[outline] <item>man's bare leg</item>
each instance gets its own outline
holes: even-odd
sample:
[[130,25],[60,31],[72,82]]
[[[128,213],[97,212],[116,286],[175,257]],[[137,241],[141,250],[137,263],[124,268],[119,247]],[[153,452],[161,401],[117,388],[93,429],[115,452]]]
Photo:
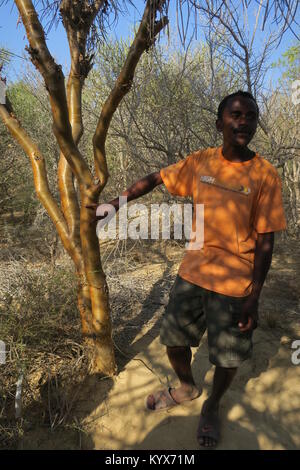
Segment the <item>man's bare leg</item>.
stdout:
[[[180,387],[175,389],[171,389],[170,393],[175,402],[180,403],[184,401],[191,400],[199,396],[201,392],[196,385],[192,374],[191,365],[192,353],[190,347],[167,347],[167,353],[170,363],[179,379],[180,383]],[[150,395],[147,400],[148,406],[150,409],[155,407],[155,397],[152,395]]]
[[[202,410],[202,415],[206,416],[209,423],[209,417],[213,415],[218,413],[219,409],[219,404],[222,397],[231,384],[233,379],[237,372],[237,368],[228,368],[216,367],[214,375],[212,392],[208,399],[204,402]],[[209,437],[205,436],[199,438],[199,444],[205,447],[211,447],[216,445],[217,443],[215,440]]]
[[170,363],[176,374],[180,382],[180,387],[171,390],[171,394],[175,401],[179,403],[186,400],[196,398],[194,397],[199,396],[199,390],[196,385],[193,378],[191,366],[192,354],[190,347],[167,347],[167,353]]

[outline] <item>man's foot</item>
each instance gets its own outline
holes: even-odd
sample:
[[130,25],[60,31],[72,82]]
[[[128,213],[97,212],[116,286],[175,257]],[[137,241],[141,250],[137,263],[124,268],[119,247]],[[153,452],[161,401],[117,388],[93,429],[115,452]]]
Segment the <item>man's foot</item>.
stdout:
[[191,401],[199,397],[202,393],[195,387],[192,386],[188,388],[184,387],[180,387],[176,389],[172,388],[162,390],[148,396],[146,402],[146,406],[148,410],[155,411],[164,409],[168,409],[175,406],[187,401]]
[[220,422],[218,412],[218,406],[209,402],[209,400],[206,400],[203,405],[200,417],[197,433],[197,439],[200,446],[208,448],[215,447],[218,443],[220,436]]

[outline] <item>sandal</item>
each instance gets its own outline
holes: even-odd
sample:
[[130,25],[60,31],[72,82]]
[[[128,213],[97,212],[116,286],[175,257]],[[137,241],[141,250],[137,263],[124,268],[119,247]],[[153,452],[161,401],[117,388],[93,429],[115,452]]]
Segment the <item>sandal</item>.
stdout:
[[[198,442],[201,447],[210,448],[216,447],[219,441],[220,437],[220,421],[219,417],[217,413],[211,413],[204,416],[201,412],[197,433],[197,438]],[[204,440],[201,444],[200,440],[206,437],[211,439],[216,442],[212,445],[206,445]]]
[[[187,401],[191,401],[198,398],[200,395],[200,391],[197,396],[191,399],[185,400],[180,402],[180,403],[175,401],[171,394],[171,392],[172,388],[170,387],[167,389],[165,389],[158,391],[154,394],[149,395],[146,400],[146,409],[150,411],[156,411],[167,410],[174,407],[179,405]],[[149,402],[149,398],[151,397],[155,398],[154,399],[154,408]]]

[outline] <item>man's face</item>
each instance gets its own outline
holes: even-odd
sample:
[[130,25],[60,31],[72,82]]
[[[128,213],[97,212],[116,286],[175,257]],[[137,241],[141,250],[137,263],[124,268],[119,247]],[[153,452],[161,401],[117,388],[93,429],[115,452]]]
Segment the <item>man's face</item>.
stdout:
[[243,97],[235,97],[227,102],[225,109],[223,110],[222,119],[218,119],[216,123],[217,130],[223,133],[223,143],[240,147],[246,147],[252,139],[256,131],[258,119],[258,116],[256,106],[253,100]]

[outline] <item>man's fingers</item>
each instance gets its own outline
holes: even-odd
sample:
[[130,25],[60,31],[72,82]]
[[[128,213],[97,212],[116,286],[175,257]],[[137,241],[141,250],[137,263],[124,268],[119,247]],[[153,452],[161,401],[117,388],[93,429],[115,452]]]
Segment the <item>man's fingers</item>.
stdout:
[[251,329],[253,324],[253,320],[252,317],[248,317],[248,320],[246,324],[242,322],[239,322],[238,327],[239,325],[240,331],[244,332],[247,331]]
[[[99,205],[95,203],[92,203],[85,206],[85,207],[89,209],[96,210],[96,217],[93,217],[90,222],[92,224],[94,224],[96,222],[101,221],[107,217],[110,213],[109,209],[114,206],[111,206],[106,204]],[[101,215],[97,215],[97,210],[99,206]],[[103,211],[104,208],[104,206],[109,206],[104,210]],[[115,214],[115,210],[114,213],[113,212],[112,216]]]

